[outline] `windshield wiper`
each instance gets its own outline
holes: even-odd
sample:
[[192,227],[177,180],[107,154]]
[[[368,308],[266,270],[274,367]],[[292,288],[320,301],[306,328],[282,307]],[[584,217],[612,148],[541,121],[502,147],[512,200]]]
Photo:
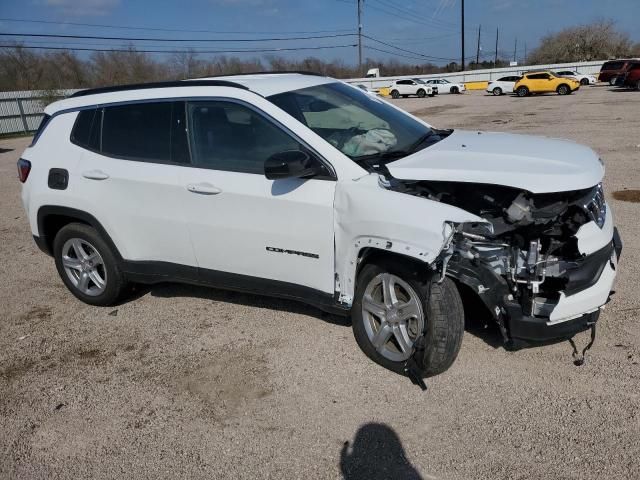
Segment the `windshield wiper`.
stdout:
[[429,139],[436,134],[431,130],[430,131],[426,133],[423,135],[407,149],[409,153],[410,154],[414,153],[419,150],[419,147]]
[[351,159],[357,163],[364,163],[371,164],[377,161],[382,161],[382,162],[404,157],[410,154],[410,152],[403,150],[392,150],[394,151],[389,151],[355,157]]

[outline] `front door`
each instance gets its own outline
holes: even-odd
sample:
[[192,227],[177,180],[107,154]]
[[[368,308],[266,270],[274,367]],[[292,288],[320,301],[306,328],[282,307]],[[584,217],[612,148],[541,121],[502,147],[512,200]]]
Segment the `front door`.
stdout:
[[203,277],[225,278],[237,288],[242,288],[241,281],[255,286],[256,279],[272,280],[312,288],[327,293],[334,292],[334,252],[333,207],[335,182],[330,178],[268,180],[264,175],[264,161],[275,153],[304,148],[296,139],[265,115],[243,104],[229,100],[191,101],[187,106],[189,137],[194,168],[188,169],[185,188],[191,193],[184,210],[197,260]]

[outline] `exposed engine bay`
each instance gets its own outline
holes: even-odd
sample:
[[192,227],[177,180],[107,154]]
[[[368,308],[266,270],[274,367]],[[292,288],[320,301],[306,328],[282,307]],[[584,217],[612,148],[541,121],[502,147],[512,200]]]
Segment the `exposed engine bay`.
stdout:
[[509,320],[527,318],[548,321],[561,296],[581,291],[595,284],[613,254],[613,245],[608,245],[599,251],[587,256],[580,252],[576,235],[581,226],[593,221],[602,229],[606,216],[606,206],[601,184],[587,189],[565,192],[536,194],[506,186],[452,182],[416,181],[392,179],[385,185],[390,189],[459,207],[486,220],[481,223],[452,224],[446,244],[435,265],[442,279],[447,275],[472,288],[483,301],[499,325],[505,342],[512,342],[514,336],[509,326]]

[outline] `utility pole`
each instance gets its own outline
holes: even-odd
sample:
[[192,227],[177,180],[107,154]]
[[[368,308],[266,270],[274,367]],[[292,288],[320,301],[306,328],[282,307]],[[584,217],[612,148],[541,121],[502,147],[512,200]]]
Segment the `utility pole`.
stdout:
[[513,61],[515,62],[517,61],[516,57],[517,49],[517,36],[515,39],[514,54]]
[[361,19],[362,13],[362,6],[363,0],[357,0],[357,8],[358,30],[358,60],[359,70],[362,75],[362,69],[362,23]]
[[465,71],[465,28],[464,21],[465,17],[464,10],[464,0],[461,0],[461,71]]
[[527,45],[525,41],[524,46],[524,53],[523,64],[525,64],[526,66],[527,58]]
[[494,67],[495,69],[497,65],[498,53],[498,44],[499,32],[499,28],[497,28],[496,31],[496,37],[495,52],[494,63]]
[[478,30],[477,50],[476,59],[476,69],[478,68],[479,60],[480,45],[481,31],[481,25],[479,25]]

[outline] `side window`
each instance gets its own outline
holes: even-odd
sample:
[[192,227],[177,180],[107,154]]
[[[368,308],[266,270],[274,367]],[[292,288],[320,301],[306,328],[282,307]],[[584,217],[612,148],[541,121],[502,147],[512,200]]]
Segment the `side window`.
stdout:
[[527,77],[528,79],[537,80],[541,80],[548,79],[549,77],[549,75],[545,73],[540,73],[542,74],[534,74],[530,75]]
[[245,173],[264,174],[264,161],[275,153],[303,148],[298,142],[280,128],[255,111],[237,103],[218,101],[188,103],[189,138],[194,165],[219,170]]
[[79,112],[73,127],[71,134],[71,141],[76,145],[93,150],[99,150],[99,140],[100,124],[101,110],[96,109],[82,110]]
[[104,108],[102,124],[101,152],[106,155],[128,159],[164,163],[189,163],[189,157],[187,145],[183,102],[158,102],[121,105]]

